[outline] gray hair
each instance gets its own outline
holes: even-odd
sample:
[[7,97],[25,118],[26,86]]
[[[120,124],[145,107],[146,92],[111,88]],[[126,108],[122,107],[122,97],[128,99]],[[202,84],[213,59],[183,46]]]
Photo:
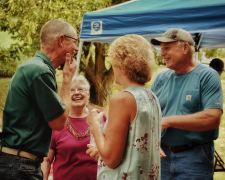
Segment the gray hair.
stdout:
[[72,82],[77,81],[84,84],[87,91],[88,90],[89,92],[90,88],[90,85],[86,78],[82,75],[77,75],[79,76],[74,76],[72,80]]
[[[189,50],[193,56],[194,52],[195,54],[195,47],[189,44],[190,49]],[[189,43],[188,42],[180,41],[179,40],[177,45],[181,47],[182,45],[183,47],[185,43]]]
[[72,33],[76,32],[73,26],[66,22],[58,19],[54,19],[49,21],[42,27],[40,35],[41,43],[41,48],[51,48],[54,43],[57,39],[58,36],[64,34],[70,36],[72,36]]

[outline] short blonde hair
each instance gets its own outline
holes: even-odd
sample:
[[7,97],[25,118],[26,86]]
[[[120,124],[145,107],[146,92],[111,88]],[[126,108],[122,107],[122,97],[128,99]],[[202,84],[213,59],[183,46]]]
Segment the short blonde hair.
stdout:
[[126,35],[117,39],[110,45],[109,52],[109,58],[112,65],[115,65],[120,66],[125,73],[128,78],[138,83],[144,83],[149,82],[151,78],[154,71],[155,61],[154,54],[153,52],[150,44],[146,39],[139,35],[132,34],[130,35]]
[[87,79],[82,75],[77,75],[79,76],[74,76],[72,80],[72,83],[76,81],[80,83],[83,83],[84,84],[87,91],[90,91],[90,85]]

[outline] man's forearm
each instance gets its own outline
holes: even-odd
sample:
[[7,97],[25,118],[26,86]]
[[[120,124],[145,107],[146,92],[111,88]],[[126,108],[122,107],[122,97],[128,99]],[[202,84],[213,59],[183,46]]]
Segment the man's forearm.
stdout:
[[70,96],[71,80],[70,80],[66,78],[64,78],[63,81],[61,89],[60,96],[62,100],[62,102],[66,104],[66,111],[64,112],[67,117],[69,115],[70,107],[70,101],[71,103]]
[[65,126],[66,120],[68,117],[70,110],[70,92],[71,80],[66,80],[64,79],[62,84],[61,93],[60,91],[60,96],[62,100],[62,102],[66,104],[66,109],[63,114],[54,120],[53,120],[49,122],[48,123],[51,129],[58,131],[59,131],[63,130]]
[[180,129],[191,131],[196,131],[198,132],[211,130],[215,129],[219,127],[222,111],[219,109],[209,109],[196,113],[188,115],[181,115],[165,117],[162,120],[162,129],[166,129],[170,127]]

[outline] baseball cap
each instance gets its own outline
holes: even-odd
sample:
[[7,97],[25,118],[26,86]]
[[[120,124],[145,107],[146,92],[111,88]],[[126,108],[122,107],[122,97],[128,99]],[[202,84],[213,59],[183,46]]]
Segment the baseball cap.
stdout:
[[211,67],[217,71],[224,71],[224,62],[218,58],[216,58],[212,60],[209,65]]
[[190,33],[182,29],[175,28],[171,28],[169,29],[164,33],[162,37],[156,38],[151,39],[151,43],[154,45],[160,45],[162,41],[163,42],[170,42],[181,41],[189,43],[189,45],[194,46],[195,44],[195,42],[194,42]]

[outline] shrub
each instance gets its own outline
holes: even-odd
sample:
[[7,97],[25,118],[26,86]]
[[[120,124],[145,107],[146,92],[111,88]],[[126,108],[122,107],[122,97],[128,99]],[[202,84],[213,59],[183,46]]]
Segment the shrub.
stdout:
[[8,48],[0,47],[0,77],[12,77],[16,70],[19,63],[20,57],[20,50],[11,46],[12,47]]

